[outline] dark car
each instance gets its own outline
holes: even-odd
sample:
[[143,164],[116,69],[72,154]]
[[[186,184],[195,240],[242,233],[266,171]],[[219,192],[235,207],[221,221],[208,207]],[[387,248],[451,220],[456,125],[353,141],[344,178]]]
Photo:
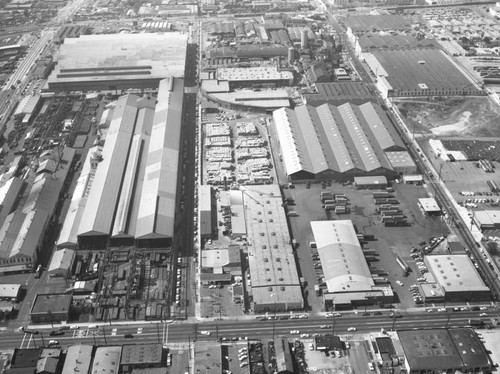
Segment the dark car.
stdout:
[[66,332],[59,330],[55,330],[57,331],[51,331],[49,335],[52,336],[64,335],[65,333]]
[[64,325],[65,326],[60,326],[59,329],[61,331],[65,330],[69,330],[70,328],[70,326]]
[[380,311],[376,311],[375,313],[374,311],[374,315],[380,315],[384,314]]
[[125,333],[124,338],[132,338],[135,337],[131,334],[126,334]]

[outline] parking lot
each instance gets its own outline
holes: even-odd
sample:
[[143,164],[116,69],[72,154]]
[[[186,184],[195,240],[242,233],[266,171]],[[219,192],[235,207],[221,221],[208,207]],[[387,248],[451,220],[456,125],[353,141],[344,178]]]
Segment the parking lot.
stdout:
[[[428,196],[424,187],[411,185],[395,184],[393,194],[399,202],[398,206],[406,217],[410,225],[405,227],[387,227],[381,222],[379,214],[374,203],[372,190],[356,190],[353,186],[334,183],[330,186],[312,183],[309,188],[304,184],[295,185],[293,189],[288,188],[284,189],[284,195],[294,198],[296,205],[292,209],[300,213],[298,217],[290,217],[292,235],[298,244],[297,254],[300,273],[305,279],[307,283],[306,291],[307,301],[313,312],[322,310],[322,298],[315,295],[314,286],[322,275],[321,269],[316,268],[311,256],[315,252],[309,246],[310,241],[314,241],[309,222],[314,220],[339,219],[352,220],[359,233],[374,235],[375,240],[365,243],[364,248],[376,251],[369,264],[373,274],[383,274],[391,284],[396,294],[396,301],[402,307],[415,307],[415,302],[408,289],[411,284],[417,283],[417,278],[421,276],[415,259],[411,257],[411,250],[423,241],[427,242],[433,237],[438,237],[449,233],[443,217],[432,217],[424,216],[416,205],[419,198]],[[348,197],[350,213],[341,215],[329,213],[322,208],[320,193],[327,190],[343,194]],[[398,255],[407,262],[411,269],[408,277],[403,277],[403,270],[396,260]],[[398,280],[403,286],[397,285]]]

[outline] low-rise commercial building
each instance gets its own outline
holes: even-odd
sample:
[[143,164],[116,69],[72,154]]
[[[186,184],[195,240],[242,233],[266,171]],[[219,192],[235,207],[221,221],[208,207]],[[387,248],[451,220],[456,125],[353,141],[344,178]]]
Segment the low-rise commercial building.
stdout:
[[475,210],[473,213],[473,219],[476,225],[482,230],[491,230],[500,228],[500,210],[489,210],[483,211],[479,210]]
[[436,200],[433,198],[420,198],[418,201],[418,205],[424,214],[431,216],[438,216],[442,214],[442,211]]
[[55,323],[69,320],[69,314],[72,301],[72,294],[37,294],[33,303],[30,313],[30,318],[33,323]]
[[138,369],[154,368],[158,368],[164,365],[164,360],[165,358],[164,351],[161,343],[147,343],[141,344],[131,344],[123,345],[120,363],[121,370],[126,373],[134,372]]
[[117,374],[119,370],[120,359],[122,348],[121,346],[105,346],[101,347],[98,347],[95,352],[92,363],[91,374]]
[[[446,254],[444,255],[429,255],[424,257],[424,262],[428,268],[433,279],[442,289],[444,293],[444,302],[462,302],[487,301],[491,299],[491,294],[489,289],[485,284],[467,254],[458,254],[456,255]],[[424,300],[433,301],[432,293],[429,295],[424,294]]]
[[75,251],[67,248],[63,248],[58,250],[54,252],[50,263],[48,268],[48,272],[49,276],[56,277],[58,276],[63,277],[67,277],[70,271],[75,255]]
[[73,374],[78,373],[85,374],[89,373],[90,369],[94,350],[94,346],[90,345],[79,344],[70,346],[67,351],[66,356],[61,374]]
[[449,373],[454,372],[470,372],[475,373],[490,370],[491,364],[483,345],[480,341],[476,333],[470,328],[456,328],[450,329],[440,328],[438,329],[404,330],[398,330],[397,334],[405,355],[404,365],[408,373],[412,374],[423,373],[435,374],[445,372]]

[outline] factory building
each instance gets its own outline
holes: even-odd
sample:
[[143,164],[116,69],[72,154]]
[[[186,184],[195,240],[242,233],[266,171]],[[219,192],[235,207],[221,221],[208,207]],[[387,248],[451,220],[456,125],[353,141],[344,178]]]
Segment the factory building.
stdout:
[[338,221],[312,221],[311,226],[315,242],[318,250],[326,284],[322,292],[327,309],[351,308],[357,305],[373,305],[379,302],[393,302],[394,294],[389,284],[376,285],[373,279],[351,220],[340,220]]
[[82,35],[77,38],[69,38],[61,45],[56,67],[49,77],[47,82],[49,91],[85,91],[122,90],[132,88],[142,89],[147,88],[157,88],[160,80],[171,76],[180,77],[184,75],[187,44],[187,34],[170,32],[163,33],[114,34],[104,35]]
[[[116,105],[99,162],[87,197],[83,199],[80,193],[73,198],[81,200],[77,205],[77,209],[83,209],[81,216],[76,220],[77,213],[69,216],[68,227],[63,227],[64,238],[58,241],[62,244],[73,239],[74,226],[78,224],[77,235],[79,248],[103,249],[108,245],[116,246],[136,244],[140,247],[168,247],[173,239],[177,189],[180,140],[184,86],[183,79],[170,78],[160,82],[157,104],[154,99],[146,99],[133,95],[127,95],[120,98]],[[84,208],[79,204],[84,203]]]
[[278,185],[261,185],[259,186],[246,186],[242,193],[242,197],[245,214],[248,248],[248,260],[251,279],[251,289],[247,291],[251,296],[253,310],[257,313],[280,311],[298,310],[303,309],[304,305],[301,286],[289,233],[286,216],[282,204],[281,194]]
[[428,268],[431,276],[433,277],[428,279],[428,283],[434,283],[441,288],[442,292],[432,292],[431,288],[427,293],[425,288],[423,288],[423,294],[425,302],[430,302],[439,301],[441,294],[445,302],[462,302],[489,301],[492,297],[489,289],[485,284],[467,254],[458,254],[454,255],[446,254],[444,255],[430,255],[424,257],[424,262]]
[[474,331],[470,328],[454,328],[450,329],[441,328],[437,329],[398,330],[397,334],[405,356],[404,364],[406,369],[409,374],[425,373],[430,374],[462,372],[474,373],[481,372],[485,372],[491,370],[491,363],[483,345]]
[[261,66],[257,67],[242,68],[240,67],[230,68],[226,67],[217,69],[217,79],[221,81],[228,81],[231,90],[237,88],[259,86],[269,87],[290,86],[294,83],[294,77],[292,71],[282,70],[279,69],[275,66]]
[[351,180],[357,176],[385,176],[392,179],[396,174],[385,152],[404,151],[405,147],[401,139],[383,111],[378,105],[368,102],[358,106],[348,103],[338,106],[324,104],[317,107],[306,106],[300,106],[293,109],[282,108],[273,112],[275,131],[280,144],[280,156],[283,160],[288,177],[292,180]]

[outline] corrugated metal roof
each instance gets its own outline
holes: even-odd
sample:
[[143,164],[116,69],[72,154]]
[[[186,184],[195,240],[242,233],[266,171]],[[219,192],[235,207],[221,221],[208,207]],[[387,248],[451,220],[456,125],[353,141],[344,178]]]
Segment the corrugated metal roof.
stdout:
[[67,248],[66,248],[55,251],[53,254],[48,270],[49,273],[58,270],[68,270],[71,266],[75,251]]
[[139,98],[137,95],[127,95],[119,98],[113,114],[113,119],[110,124],[102,154],[103,159],[97,169],[93,183],[85,209],[83,218],[78,231],[78,235],[109,235],[111,231],[113,219],[119,197],[119,191],[121,183],[117,182],[122,180],[128,156],[131,139],[134,131],[137,108],[135,104]]
[[141,106],[147,106],[138,110],[137,119],[126,168],[122,185],[112,232],[113,236],[121,234],[129,234],[133,235],[135,232],[135,225],[142,189],[145,169],[147,158],[146,156],[153,122],[155,102],[153,98],[149,100],[142,100]]
[[180,138],[184,89],[184,80],[179,78],[171,78],[160,81],[158,97],[147,158],[142,194],[137,216],[137,224],[135,232],[136,239],[150,235],[172,237],[174,233],[175,206],[177,189],[177,180],[179,161]]
[[332,293],[337,292],[349,292],[370,291],[374,285],[374,282],[364,256],[351,220],[340,220],[338,221],[312,221],[311,226],[326,280],[328,292]]
[[358,107],[362,114],[362,117],[366,125],[364,127],[368,134],[370,130],[373,137],[384,151],[391,150],[405,150],[406,148],[402,140],[397,133],[395,129],[389,122],[387,117],[383,111],[381,111],[379,107],[375,107],[372,102],[368,102]]

